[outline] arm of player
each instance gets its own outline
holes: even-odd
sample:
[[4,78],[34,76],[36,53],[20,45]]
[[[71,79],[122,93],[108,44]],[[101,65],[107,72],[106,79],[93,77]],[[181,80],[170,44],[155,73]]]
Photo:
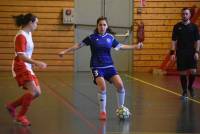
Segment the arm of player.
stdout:
[[199,53],[200,49],[200,41],[199,39],[196,43],[196,51],[198,51]]
[[63,57],[63,55],[67,53],[72,52],[82,47],[82,45],[81,45],[77,43],[75,44],[71,47],[63,50],[64,51],[62,51],[57,54],[61,57]]
[[121,45],[120,49],[123,50],[137,49],[142,49],[143,48],[143,44],[141,43],[136,44],[138,45],[131,45],[121,44]]
[[200,45],[200,40],[197,40],[195,43],[196,48],[194,57],[197,61],[199,59]]
[[172,41],[172,46],[170,51],[171,59],[171,60],[175,60],[176,58],[175,54],[177,41]]
[[19,58],[25,62],[38,66],[38,67],[43,69],[47,67],[47,64],[41,61],[35,60],[32,59],[27,57],[27,56],[24,55],[24,53],[18,53],[17,55]]
[[172,41],[172,45],[171,50],[175,51],[176,49],[176,47],[177,41]]

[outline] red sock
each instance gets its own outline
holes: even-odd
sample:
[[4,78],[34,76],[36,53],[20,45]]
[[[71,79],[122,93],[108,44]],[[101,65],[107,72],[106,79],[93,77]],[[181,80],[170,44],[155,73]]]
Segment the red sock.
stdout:
[[18,116],[24,116],[27,111],[28,111],[28,107],[29,107],[34,97],[31,93],[26,93],[23,98],[23,101],[21,105],[22,106],[19,112]]
[[21,105],[23,101],[24,97],[26,94],[23,95],[16,100],[10,103],[11,106],[15,108]]

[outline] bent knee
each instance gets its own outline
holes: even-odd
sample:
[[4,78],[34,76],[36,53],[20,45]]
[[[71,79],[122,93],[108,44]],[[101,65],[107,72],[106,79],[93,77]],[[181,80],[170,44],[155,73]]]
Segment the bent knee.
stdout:
[[39,91],[35,92],[35,95],[33,96],[38,97],[41,95],[41,91]]
[[33,94],[35,98],[40,96],[41,94],[41,90],[39,89],[35,89],[34,91],[33,89]]
[[118,91],[124,90],[124,86],[122,82],[118,82],[120,83],[116,83],[115,86],[116,87]]
[[102,87],[103,88],[99,88],[99,92],[101,93],[105,93],[106,92],[106,88]]
[[124,93],[125,91],[124,86],[123,88],[119,88],[116,90],[120,93]]

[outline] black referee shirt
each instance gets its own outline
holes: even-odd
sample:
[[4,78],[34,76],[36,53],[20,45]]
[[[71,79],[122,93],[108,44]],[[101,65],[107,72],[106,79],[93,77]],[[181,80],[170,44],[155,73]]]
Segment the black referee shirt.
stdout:
[[194,23],[190,23],[186,25],[185,25],[181,22],[180,22],[176,24],[173,29],[172,38],[173,41],[177,41],[176,51],[177,50],[193,50],[194,52],[195,47],[194,45],[196,41],[200,39],[199,33],[197,25],[193,24]]

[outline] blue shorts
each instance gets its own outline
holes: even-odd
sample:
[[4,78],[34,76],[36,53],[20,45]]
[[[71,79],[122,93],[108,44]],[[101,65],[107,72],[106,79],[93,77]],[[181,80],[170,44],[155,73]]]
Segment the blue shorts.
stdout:
[[115,67],[109,67],[107,68],[92,68],[93,80],[94,78],[93,82],[96,84],[97,84],[96,81],[97,76],[98,77],[102,77],[108,81],[111,82],[110,80],[111,76],[112,78],[113,76],[118,74],[117,69],[116,71]]

